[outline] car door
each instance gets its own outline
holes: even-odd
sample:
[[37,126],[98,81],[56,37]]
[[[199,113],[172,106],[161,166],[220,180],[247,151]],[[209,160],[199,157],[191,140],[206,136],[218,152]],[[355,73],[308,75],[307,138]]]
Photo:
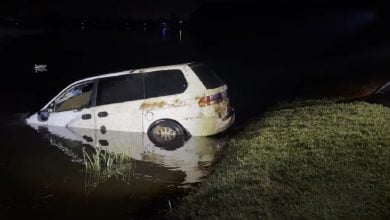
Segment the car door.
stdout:
[[145,97],[145,101],[142,107],[143,113],[143,121],[144,131],[147,131],[154,122],[160,119],[178,119],[184,117],[189,113],[185,103],[188,103],[188,98],[178,94],[182,94],[186,89],[188,85],[182,71],[177,69],[170,69],[168,70],[164,70],[148,72],[144,73]]
[[48,126],[61,126],[81,128],[86,128],[95,129],[95,121],[93,117],[94,110],[93,110],[96,85],[95,81],[90,81],[78,84],[71,87],[64,92],[51,104],[52,108],[48,120]]
[[101,130],[103,133],[107,130],[137,132],[142,132],[142,112],[141,107],[144,99],[143,78],[143,74],[125,74],[125,75],[109,77],[99,79],[97,90],[95,113],[96,128]]

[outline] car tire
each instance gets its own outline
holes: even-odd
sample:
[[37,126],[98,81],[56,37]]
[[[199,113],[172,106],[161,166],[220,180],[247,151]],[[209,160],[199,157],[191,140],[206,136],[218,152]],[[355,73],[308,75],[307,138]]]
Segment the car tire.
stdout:
[[183,127],[178,123],[172,120],[159,120],[154,123],[149,127],[148,132],[148,136],[151,141],[158,147],[162,148],[166,150],[174,150],[183,146],[185,141],[186,141],[187,137],[186,133]]

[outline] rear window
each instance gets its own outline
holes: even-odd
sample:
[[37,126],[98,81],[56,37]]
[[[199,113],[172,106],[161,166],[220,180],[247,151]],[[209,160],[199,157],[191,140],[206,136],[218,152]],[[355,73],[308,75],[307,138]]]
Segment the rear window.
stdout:
[[181,70],[166,70],[162,71],[149,72],[145,73],[145,98],[151,98],[155,97],[172,95],[176,94],[183,93],[187,87],[187,82]]
[[195,73],[207,89],[214,89],[223,86],[225,83],[215,74],[213,70],[206,65],[204,64],[191,64],[190,66],[191,68]]

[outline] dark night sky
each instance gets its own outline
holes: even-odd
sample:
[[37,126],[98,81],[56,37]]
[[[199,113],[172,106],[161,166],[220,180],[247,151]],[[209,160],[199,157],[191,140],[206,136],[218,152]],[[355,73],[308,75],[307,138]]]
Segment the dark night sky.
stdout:
[[62,17],[76,17],[110,18],[143,19],[156,19],[162,16],[167,17],[174,13],[180,17],[188,18],[192,12],[201,6],[207,3],[218,2],[221,7],[227,2],[238,2],[241,4],[245,4],[244,2],[252,1],[266,8],[268,4],[278,5],[282,5],[287,3],[291,6],[298,5],[305,7],[312,4],[340,4],[341,1],[346,5],[356,5],[358,1],[364,5],[374,4],[380,2],[379,0],[356,0],[352,1],[344,0],[299,0],[295,1],[281,0],[266,1],[242,0],[0,0],[0,16],[24,16],[26,15],[38,17],[47,12],[53,13]]
[[43,10],[49,9],[52,12],[61,16],[68,17],[86,17],[109,18],[124,18],[147,19],[156,19],[162,16],[167,17],[174,13],[181,17],[188,18],[191,12],[192,12],[205,3],[212,2],[223,2],[223,0],[141,0],[102,0],[98,1],[92,0],[12,0],[5,0],[0,3],[0,10],[9,16],[29,14],[39,16]]
[[106,0],[104,1],[83,1],[81,4],[80,1],[68,1],[54,5],[53,8],[60,14],[67,16],[82,16],[87,14],[96,17],[107,17],[140,18],[157,18],[161,16],[168,16],[172,13],[175,13],[179,16],[187,16],[201,4],[202,0],[188,0],[184,1],[180,0],[131,0],[133,1],[125,0]]

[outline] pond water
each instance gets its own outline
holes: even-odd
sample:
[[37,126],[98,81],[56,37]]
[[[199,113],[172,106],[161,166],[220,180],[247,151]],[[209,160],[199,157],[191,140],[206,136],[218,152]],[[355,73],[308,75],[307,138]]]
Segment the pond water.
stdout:
[[103,219],[115,217],[122,219],[159,216],[170,210],[171,206],[175,204],[177,196],[183,195],[193,186],[199,182],[212,171],[212,166],[220,157],[227,140],[223,137],[192,137],[181,145],[172,147],[154,145],[145,134],[109,131],[103,134],[100,130],[74,129],[62,127],[31,127],[18,120],[23,116],[19,115],[3,120],[1,131],[2,143],[0,149],[0,215],[1,219],[43,218],[54,219],[85,218]]

